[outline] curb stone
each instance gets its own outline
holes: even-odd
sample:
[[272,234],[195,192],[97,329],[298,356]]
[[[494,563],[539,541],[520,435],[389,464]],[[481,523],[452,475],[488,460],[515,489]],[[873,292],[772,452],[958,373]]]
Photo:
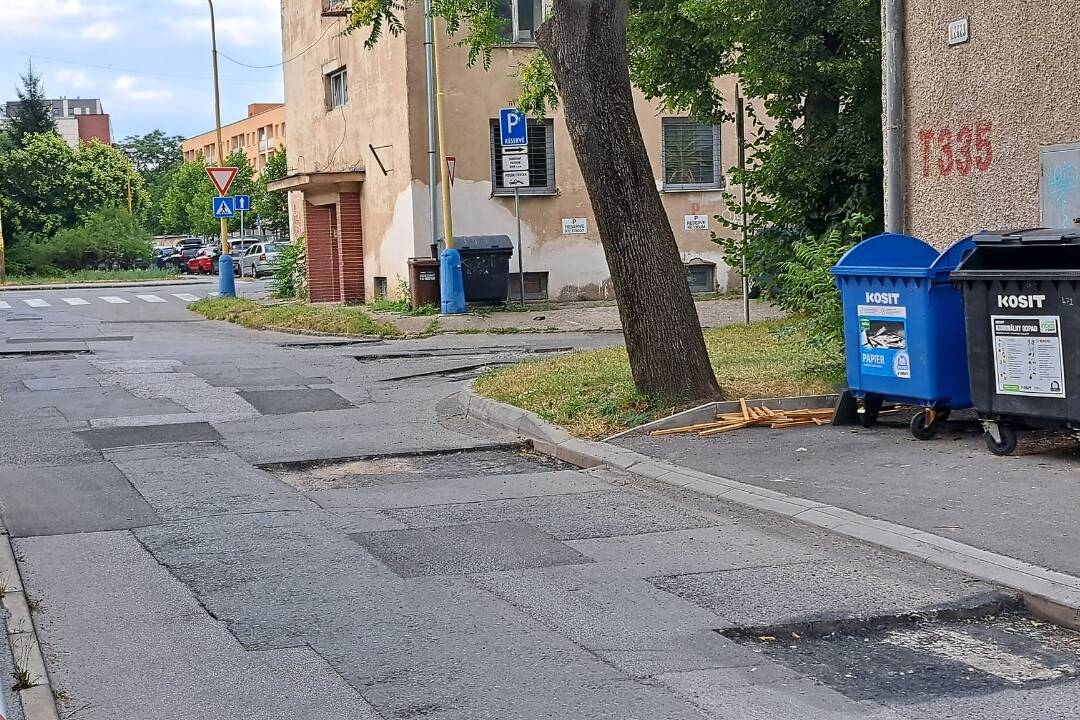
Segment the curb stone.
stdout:
[[59,720],[54,695],[37,632],[30,609],[21,575],[12,548],[10,535],[2,530],[3,538],[0,542],[0,579],[8,584],[3,600],[3,605],[8,612],[7,629],[8,640],[15,662],[21,656],[26,657],[26,669],[36,684],[29,688],[17,691],[25,720]]
[[577,439],[532,412],[477,395],[469,383],[459,393],[459,401],[466,418],[513,431],[532,441],[536,451],[584,468],[608,465],[638,476],[748,507],[781,515],[802,523],[907,555],[941,568],[951,570],[1022,593],[1029,612],[1074,630],[1080,630],[1080,578],[899,524],[866,516],[841,508],[686,468],[606,443]]
[[154,281],[107,282],[67,283],[29,285],[0,285],[0,292],[38,291],[61,290],[125,288],[131,287],[135,288],[159,286],[181,286],[201,284],[205,284],[207,280],[181,280],[163,279]]

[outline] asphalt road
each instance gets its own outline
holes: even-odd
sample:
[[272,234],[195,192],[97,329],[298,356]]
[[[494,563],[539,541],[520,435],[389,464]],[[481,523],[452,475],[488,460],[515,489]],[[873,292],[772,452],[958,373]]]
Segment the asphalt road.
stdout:
[[[822,532],[604,470],[578,471],[518,450],[514,440],[462,421],[452,395],[481,366],[618,341],[614,335],[447,336],[395,342],[344,342],[251,331],[194,317],[172,293],[211,293],[211,286],[86,292],[3,293],[0,314],[0,513],[14,545],[27,590],[39,605],[37,625],[64,713],[80,720],[294,719],[576,720],[791,719],[1073,718],[1080,707],[1080,636],[1013,618],[993,622],[892,624],[899,613],[982,603],[989,586]],[[816,638],[808,620],[855,620],[840,637]]]

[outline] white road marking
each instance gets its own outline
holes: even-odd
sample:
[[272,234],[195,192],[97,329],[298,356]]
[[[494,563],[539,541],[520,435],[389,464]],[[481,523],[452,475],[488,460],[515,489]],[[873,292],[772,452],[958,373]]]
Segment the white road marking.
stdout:
[[174,293],[172,295],[180,300],[187,302],[196,302],[199,298],[193,294],[185,293]]
[[43,299],[27,299],[22,302],[31,307],[51,307],[51,305]]
[[1036,659],[1012,653],[994,642],[981,639],[956,630],[916,629],[912,630],[894,630],[886,635],[883,642],[907,649],[939,656],[1017,684],[1037,680],[1042,681],[1053,680],[1076,671],[1071,667],[1048,667]]
[[8,303],[4,301],[0,301],[0,309],[11,309],[11,305]]
[[82,298],[62,298],[63,302],[73,306],[90,305],[89,301]]
[[115,296],[100,296],[99,299],[111,304],[127,304],[130,302],[123,298]]
[[140,294],[135,296],[146,302],[151,303],[163,303],[168,301],[156,295],[150,294]]

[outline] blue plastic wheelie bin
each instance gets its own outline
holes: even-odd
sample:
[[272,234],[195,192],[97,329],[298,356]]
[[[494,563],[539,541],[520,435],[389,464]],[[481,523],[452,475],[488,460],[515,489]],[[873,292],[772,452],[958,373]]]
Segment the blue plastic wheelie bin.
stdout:
[[887,233],[867,239],[849,250],[832,270],[843,299],[845,352],[849,391],[862,402],[861,424],[872,427],[884,402],[923,407],[911,421],[911,431],[917,439],[930,440],[953,410],[971,407],[966,347],[963,296],[948,277],[975,245],[969,237],[941,253],[922,240],[905,235]]

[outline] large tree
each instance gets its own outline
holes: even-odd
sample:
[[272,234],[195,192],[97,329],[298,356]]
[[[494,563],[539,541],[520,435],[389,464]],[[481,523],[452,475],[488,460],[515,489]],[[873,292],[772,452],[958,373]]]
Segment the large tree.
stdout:
[[[161,199],[159,221],[160,227],[167,233],[186,234],[204,237],[214,237],[219,233],[220,223],[212,214],[213,199],[217,193],[206,172],[204,160],[201,154],[195,161],[182,163],[170,176],[170,182]],[[229,190],[232,195],[244,194],[257,195],[257,185],[251,163],[243,150],[236,150],[227,157],[224,167],[238,167],[238,174]],[[240,228],[239,215],[229,222],[230,231]]]
[[32,62],[28,62],[25,74],[20,76],[21,86],[16,89],[18,100],[10,114],[8,129],[11,138],[16,145],[21,144],[26,136],[35,134],[56,132],[56,125],[52,112],[52,107],[46,96],[40,75],[36,74]]
[[184,161],[181,147],[183,136],[169,136],[160,130],[155,130],[143,135],[131,135],[117,143],[117,147],[126,154],[148,185],[155,185],[161,178],[169,173]]
[[[552,0],[552,14],[537,30],[537,41],[562,102],[567,126],[589,196],[614,287],[636,388],[652,396],[695,399],[717,395],[718,389],[678,248],[659,195],[634,108],[628,62],[627,40],[628,0]],[[493,0],[436,0],[434,11],[470,50],[470,57],[489,59],[492,46],[499,42],[499,22]],[[377,41],[383,27],[397,33],[405,30],[401,17],[411,0],[353,0],[349,28],[370,28],[369,43]],[[552,97],[545,87],[541,96]],[[529,77],[544,76],[540,70]]]

